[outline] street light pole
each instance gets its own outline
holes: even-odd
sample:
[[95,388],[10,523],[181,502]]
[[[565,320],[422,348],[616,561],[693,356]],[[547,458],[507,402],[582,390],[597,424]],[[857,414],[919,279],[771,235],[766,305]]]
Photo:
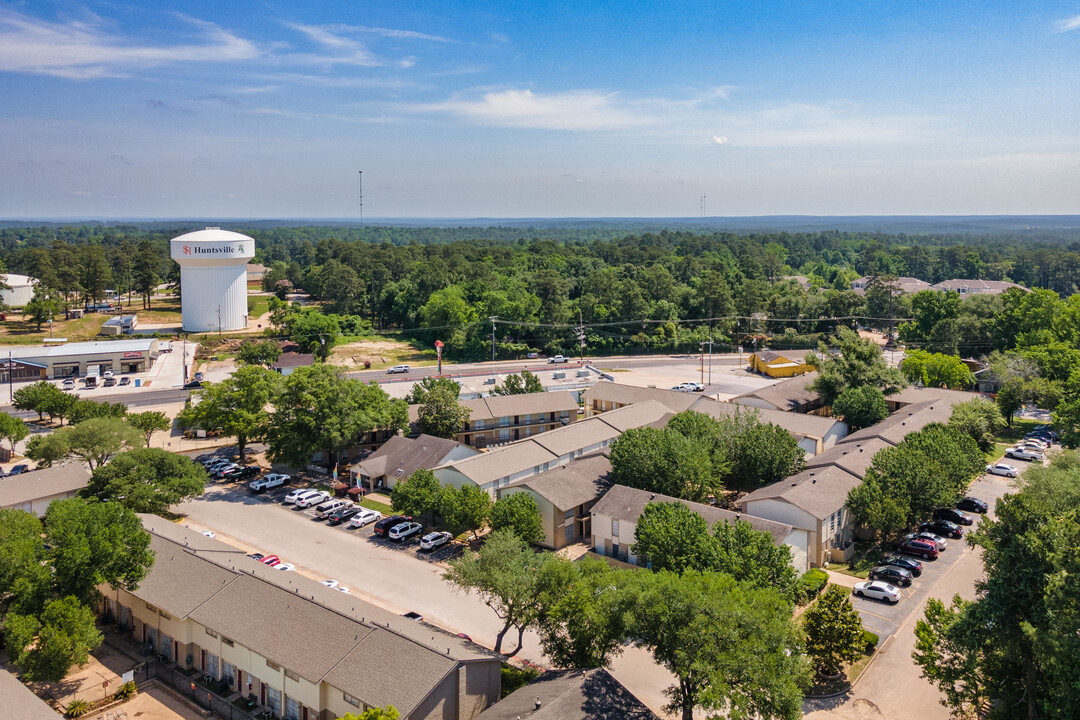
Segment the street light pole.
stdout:
[[492,345],[492,362],[496,361],[495,360],[495,338],[496,326],[495,322],[498,316],[489,316],[489,320],[491,321],[492,327],[491,343]]

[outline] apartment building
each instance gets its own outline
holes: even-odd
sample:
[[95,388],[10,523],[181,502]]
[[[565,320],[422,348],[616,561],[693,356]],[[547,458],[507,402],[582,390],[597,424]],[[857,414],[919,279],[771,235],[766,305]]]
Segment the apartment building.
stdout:
[[578,406],[576,394],[567,390],[502,396],[494,396],[460,401],[461,405],[470,411],[469,420],[455,438],[458,442],[478,448],[483,448],[527,438],[574,423],[578,418]]
[[470,642],[397,615],[295,573],[279,572],[246,557],[240,550],[154,516],[141,516],[156,557],[153,568],[135,591],[102,586],[102,609],[138,642],[150,644],[156,652],[182,669],[192,669],[223,681],[242,695],[253,694],[272,717],[290,720],[329,720],[370,708],[394,705],[406,720],[470,720],[500,698],[500,659]]

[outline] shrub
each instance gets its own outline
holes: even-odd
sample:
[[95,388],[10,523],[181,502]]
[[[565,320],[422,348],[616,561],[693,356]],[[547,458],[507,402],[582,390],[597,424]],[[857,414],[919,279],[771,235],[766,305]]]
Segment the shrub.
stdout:
[[539,671],[533,668],[526,667],[522,668],[515,667],[507,664],[503,664],[501,670],[501,698],[504,698],[537,677],[539,675]]
[[129,681],[120,685],[114,693],[114,697],[118,700],[124,700],[133,696],[136,692],[136,686],[134,681]]
[[863,629],[862,637],[865,647],[865,652],[868,654],[873,653],[879,642],[879,636],[871,631]]
[[828,582],[828,575],[824,570],[817,568],[811,568],[798,580],[797,593],[799,597],[800,603],[805,603],[817,596],[822,590]]
[[73,718],[79,717],[89,712],[90,710],[90,705],[86,700],[78,699],[74,699],[66,706],[65,711],[66,716]]

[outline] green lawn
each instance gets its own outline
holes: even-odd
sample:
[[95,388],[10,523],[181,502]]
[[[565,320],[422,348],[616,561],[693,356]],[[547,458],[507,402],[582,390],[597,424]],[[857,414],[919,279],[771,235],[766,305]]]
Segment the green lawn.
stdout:
[[365,499],[360,502],[360,506],[370,509],[378,511],[387,516],[391,516],[395,514],[393,509],[390,505],[369,499]]
[[253,318],[257,318],[260,317],[268,311],[268,308],[270,296],[249,296],[251,308],[248,315]]

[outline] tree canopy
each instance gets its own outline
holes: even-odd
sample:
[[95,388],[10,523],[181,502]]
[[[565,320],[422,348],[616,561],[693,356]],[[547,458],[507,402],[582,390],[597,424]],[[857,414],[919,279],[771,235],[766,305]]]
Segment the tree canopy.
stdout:
[[823,342],[816,353],[812,352],[806,354],[806,361],[818,371],[818,375],[808,387],[820,394],[825,404],[832,404],[847,388],[868,386],[877,388],[887,395],[905,386],[904,375],[896,368],[890,367],[884,359],[881,347],[870,339],[861,337],[855,331],[841,326],[833,340],[839,353],[832,354]]
[[832,407],[832,414],[841,418],[849,427],[852,432],[875,424],[885,419],[889,413],[884,394],[879,388],[870,386],[848,387],[837,397]]
[[445,386],[438,386],[425,393],[418,412],[418,425],[421,432],[438,437],[452,439],[462,430],[469,419],[471,413],[470,409],[459,403],[457,393]]
[[76,457],[87,463],[92,472],[118,453],[140,444],[143,439],[140,432],[122,419],[110,417],[90,419],[45,435],[37,435],[27,443],[26,452],[27,457],[36,460],[39,466],[47,467],[54,463],[70,457]]
[[524,491],[505,495],[493,504],[490,511],[489,524],[493,530],[506,530],[511,532],[521,539],[528,543],[539,543],[546,538],[538,505],[531,495]]
[[526,369],[517,374],[509,374],[501,385],[494,386],[491,390],[491,395],[509,395],[535,393],[544,392],[544,389],[538,376]]
[[108,464],[95,468],[87,486],[81,493],[84,497],[90,497],[105,501],[117,502],[139,513],[161,514],[167,512],[172,505],[203,494],[208,477],[205,469],[187,457],[156,448],[141,448],[118,454]]

